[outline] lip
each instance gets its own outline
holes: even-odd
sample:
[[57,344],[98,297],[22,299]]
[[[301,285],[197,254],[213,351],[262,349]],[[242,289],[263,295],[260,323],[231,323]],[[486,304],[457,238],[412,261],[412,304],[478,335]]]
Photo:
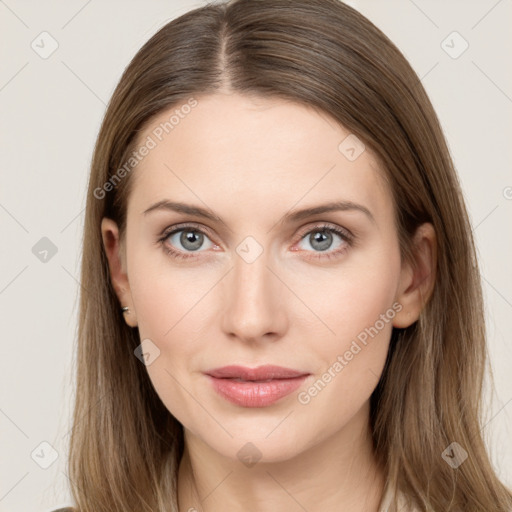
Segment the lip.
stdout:
[[210,370],[204,373],[216,378],[237,378],[248,381],[275,379],[288,379],[308,375],[308,372],[301,371],[274,365],[265,365],[254,368],[252,368],[236,365],[230,365]]
[[252,368],[234,365],[230,365],[205,372],[216,392],[232,403],[245,407],[263,407],[271,405],[296,390],[310,374],[309,373],[273,365],[268,365]]

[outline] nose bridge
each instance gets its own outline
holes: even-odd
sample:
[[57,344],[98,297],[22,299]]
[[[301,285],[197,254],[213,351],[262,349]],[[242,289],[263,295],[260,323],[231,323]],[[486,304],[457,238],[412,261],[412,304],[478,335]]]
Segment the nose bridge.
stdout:
[[270,251],[266,250],[254,237],[248,236],[237,247],[234,257],[233,270],[228,281],[226,292],[226,308],[224,312],[224,328],[227,333],[235,334],[242,339],[255,339],[268,333],[278,333],[283,328],[283,305],[280,301],[282,284],[267,267],[271,265]]

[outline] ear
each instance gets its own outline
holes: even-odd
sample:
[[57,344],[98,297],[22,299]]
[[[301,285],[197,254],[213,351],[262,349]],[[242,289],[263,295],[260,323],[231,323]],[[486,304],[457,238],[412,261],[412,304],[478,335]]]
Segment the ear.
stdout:
[[129,307],[129,311],[122,314],[127,324],[131,327],[136,327],[137,323],[136,314],[133,303],[126,268],[126,257],[124,244],[122,244],[119,238],[119,232],[117,224],[111,219],[104,217],[101,223],[101,230],[103,243],[108,261],[112,285],[120,302],[120,309],[125,306]]
[[393,326],[399,328],[405,328],[417,321],[434,288],[436,275],[437,253],[437,241],[434,226],[430,223],[425,223],[417,228],[413,241],[414,263],[404,263],[401,272],[400,281],[395,300],[402,305],[402,309],[394,316]]

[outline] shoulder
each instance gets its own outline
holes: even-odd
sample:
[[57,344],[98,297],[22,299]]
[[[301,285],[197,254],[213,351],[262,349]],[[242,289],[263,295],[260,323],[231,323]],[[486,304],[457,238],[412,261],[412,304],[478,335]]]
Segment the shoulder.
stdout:
[[76,512],[74,508],[68,507],[64,508],[62,508],[56,509],[50,512]]

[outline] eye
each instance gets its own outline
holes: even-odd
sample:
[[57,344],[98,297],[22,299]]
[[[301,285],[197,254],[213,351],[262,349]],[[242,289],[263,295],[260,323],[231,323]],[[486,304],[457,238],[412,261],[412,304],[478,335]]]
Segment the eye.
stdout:
[[166,252],[177,258],[187,258],[196,256],[188,253],[198,253],[205,243],[205,241],[209,241],[210,245],[205,248],[207,249],[217,246],[208,238],[207,233],[200,228],[189,224],[187,225],[176,226],[171,231],[167,231],[158,241],[162,244]]
[[[313,249],[314,255],[310,257],[314,259],[321,258],[330,258],[343,254],[353,243],[353,235],[347,231],[337,226],[326,224],[318,224],[301,236],[300,242],[305,242],[306,249],[309,253],[307,246]],[[336,237],[340,241],[334,246],[334,250],[330,250],[336,241]]]
[[[313,251],[303,247],[299,249],[313,253],[306,258],[313,259],[328,259],[339,256],[354,244],[354,237],[349,231],[334,225],[319,223],[301,234],[299,243],[305,242]],[[169,227],[158,241],[163,247],[167,254],[177,259],[195,258],[205,250],[218,247],[210,239],[206,230],[198,225],[192,224]],[[338,241],[333,250],[329,250],[333,245],[337,237]],[[210,243],[204,247],[206,241]]]

